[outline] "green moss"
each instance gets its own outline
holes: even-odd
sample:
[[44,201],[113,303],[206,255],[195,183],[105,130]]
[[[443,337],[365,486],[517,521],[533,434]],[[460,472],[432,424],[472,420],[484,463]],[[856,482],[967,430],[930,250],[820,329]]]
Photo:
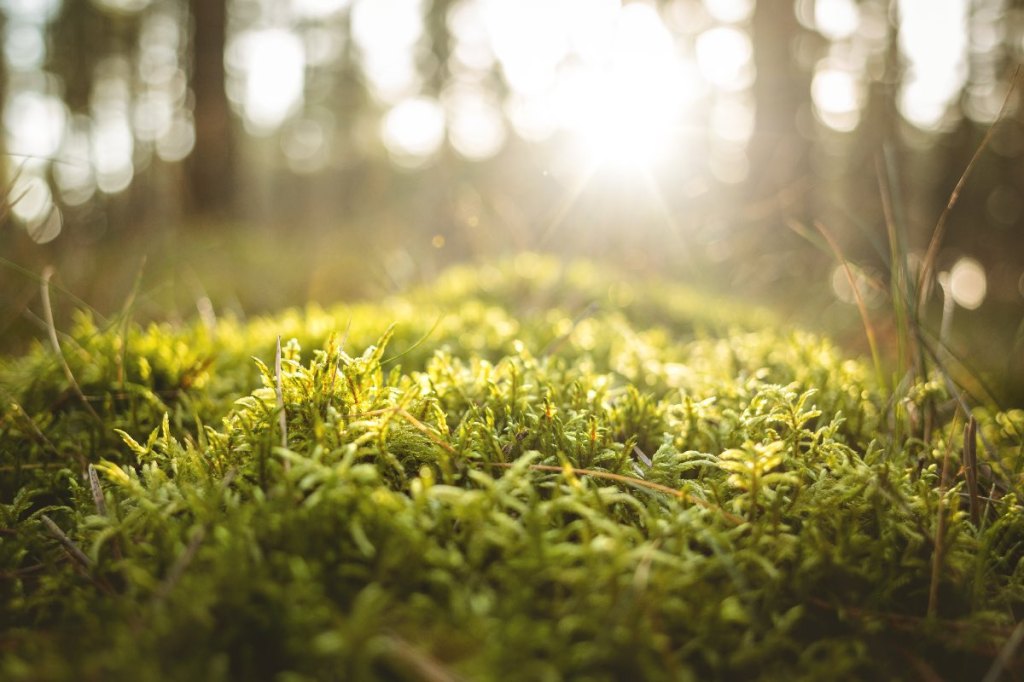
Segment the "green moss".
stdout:
[[[524,679],[912,679],[937,670],[945,676],[978,679],[989,670],[1024,604],[1024,512],[1013,493],[1022,477],[1024,414],[979,409],[984,506],[978,525],[971,521],[960,464],[963,430],[939,384],[921,384],[896,403],[876,385],[868,368],[812,334],[785,330],[771,317],[660,282],[617,283],[594,269],[523,256],[498,268],[451,271],[430,288],[376,304],[287,312],[270,319],[142,328],[122,319],[102,326],[83,314],[62,344],[67,363],[100,420],[83,407],[55,355],[44,346],[0,364],[0,677],[7,679]],[[924,441],[911,417],[935,404],[946,421]],[[280,428],[273,346],[283,336],[280,383],[287,429]],[[96,500],[84,464],[95,468],[102,498]],[[947,452],[949,480],[939,480]]]

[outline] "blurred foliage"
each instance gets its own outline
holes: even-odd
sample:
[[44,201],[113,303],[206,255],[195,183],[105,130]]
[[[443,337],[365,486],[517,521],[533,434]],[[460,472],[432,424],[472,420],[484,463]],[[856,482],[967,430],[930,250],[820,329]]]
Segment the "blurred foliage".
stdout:
[[[924,381],[891,398],[866,367],[815,334],[782,330],[773,316],[660,281],[626,283],[607,270],[523,255],[498,267],[453,269],[431,287],[376,303],[288,311],[272,317],[147,326],[83,314],[61,342],[63,360],[41,346],[0,366],[3,412],[0,429],[0,673],[7,679],[524,679],[840,679],[977,678],[1021,669],[1016,613],[1024,606],[1024,514],[1014,494],[1024,472],[1024,413],[974,409],[982,441],[977,452],[940,380]],[[975,522],[967,511],[980,501],[965,488],[969,466],[985,494]],[[96,417],[84,408],[60,367],[65,361]],[[919,416],[932,407],[939,420],[923,433]]]
[[[834,235],[878,318],[885,318],[894,270],[886,223],[900,233],[901,255],[912,264],[921,259],[939,215],[987,129],[999,118],[947,225],[935,272],[977,260],[985,287],[979,308],[957,307],[949,345],[981,373],[1006,379],[997,392],[1016,405],[1024,398],[1024,280],[1021,88],[1011,91],[1011,71],[1022,52],[1019,3],[951,1],[927,15],[927,3],[883,0],[593,2],[298,0],[290,2],[146,0],[0,3],[3,37],[4,204],[0,226],[1,346],[20,349],[36,331],[31,322],[37,283],[30,274],[55,264],[65,288],[107,314],[123,304],[140,269],[145,273],[139,318],[186,317],[193,303],[204,298],[241,316],[303,302],[379,296],[432,278],[446,263],[487,260],[526,249],[611,262],[631,273],[657,272],[773,305],[861,350],[862,331],[833,254],[790,230],[820,220]],[[922,326],[939,328],[942,302],[934,295],[920,312]]]

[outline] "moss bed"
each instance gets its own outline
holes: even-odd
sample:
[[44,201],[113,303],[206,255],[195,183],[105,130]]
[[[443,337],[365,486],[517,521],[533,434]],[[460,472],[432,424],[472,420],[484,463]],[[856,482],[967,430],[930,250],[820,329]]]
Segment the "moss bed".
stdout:
[[1018,647],[1024,635],[1024,510],[1014,494],[1024,470],[1024,412],[975,407],[970,421],[938,378],[903,388],[897,398],[877,385],[873,370],[818,336],[786,329],[770,316],[662,282],[622,282],[607,271],[525,255],[497,267],[452,270],[428,288],[379,303],[288,311],[276,317],[139,326],[125,314],[106,320],[82,313],[55,353],[50,343],[0,362],[0,676],[4,680],[400,680],[1017,679],[1024,671]]

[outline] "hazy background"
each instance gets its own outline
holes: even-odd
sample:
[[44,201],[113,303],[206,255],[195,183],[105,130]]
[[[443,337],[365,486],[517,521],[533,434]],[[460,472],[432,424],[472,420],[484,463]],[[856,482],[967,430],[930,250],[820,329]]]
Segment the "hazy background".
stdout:
[[[829,251],[797,233],[817,219],[833,233],[858,274],[862,295],[878,314],[884,342],[886,295],[869,284],[889,277],[881,185],[886,187],[912,263],[924,252],[936,220],[986,130],[996,121],[1024,46],[1024,2],[999,0],[664,0],[658,3],[579,0],[0,0],[3,181],[8,199],[0,229],[0,348],[16,348],[38,332],[38,272],[53,263],[59,286],[104,311],[122,306],[138,277],[140,317],[173,318],[195,314],[195,302],[209,299],[216,311],[249,314],[313,300],[378,296],[425,280],[447,263],[484,260],[526,249],[608,260],[630,276],[658,273],[774,305],[798,322],[824,328],[857,348],[862,336],[849,283]],[[954,302],[952,345],[1024,403],[1024,110],[1017,90],[952,214],[938,265]],[[64,321],[75,303],[60,295],[57,315]],[[936,327],[941,303],[936,296],[929,313]]]

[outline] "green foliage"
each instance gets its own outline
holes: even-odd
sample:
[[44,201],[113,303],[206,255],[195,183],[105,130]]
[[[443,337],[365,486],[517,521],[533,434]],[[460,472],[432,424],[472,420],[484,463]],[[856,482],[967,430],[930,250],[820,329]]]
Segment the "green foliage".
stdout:
[[[432,288],[382,303],[300,311],[248,322],[222,320],[216,327],[116,324],[104,329],[84,314],[62,344],[67,362],[102,423],[81,405],[52,352],[43,347],[0,365],[0,677],[7,679],[436,679],[912,679],[935,670],[966,679],[986,674],[1024,607],[1024,511],[1014,495],[1022,472],[1021,414],[977,410],[985,501],[979,525],[972,524],[959,464],[964,422],[949,415],[928,441],[906,437],[909,406],[896,410],[862,363],[846,359],[827,341],[661,282],[612,284],[591,268],[522,257],[500,268],[451,271]],[[906,398],[949,401],[924,384]],[[277,376],[273,350],[278,334],[286,339]],[[280,429],[279,385],[287,429]]]

